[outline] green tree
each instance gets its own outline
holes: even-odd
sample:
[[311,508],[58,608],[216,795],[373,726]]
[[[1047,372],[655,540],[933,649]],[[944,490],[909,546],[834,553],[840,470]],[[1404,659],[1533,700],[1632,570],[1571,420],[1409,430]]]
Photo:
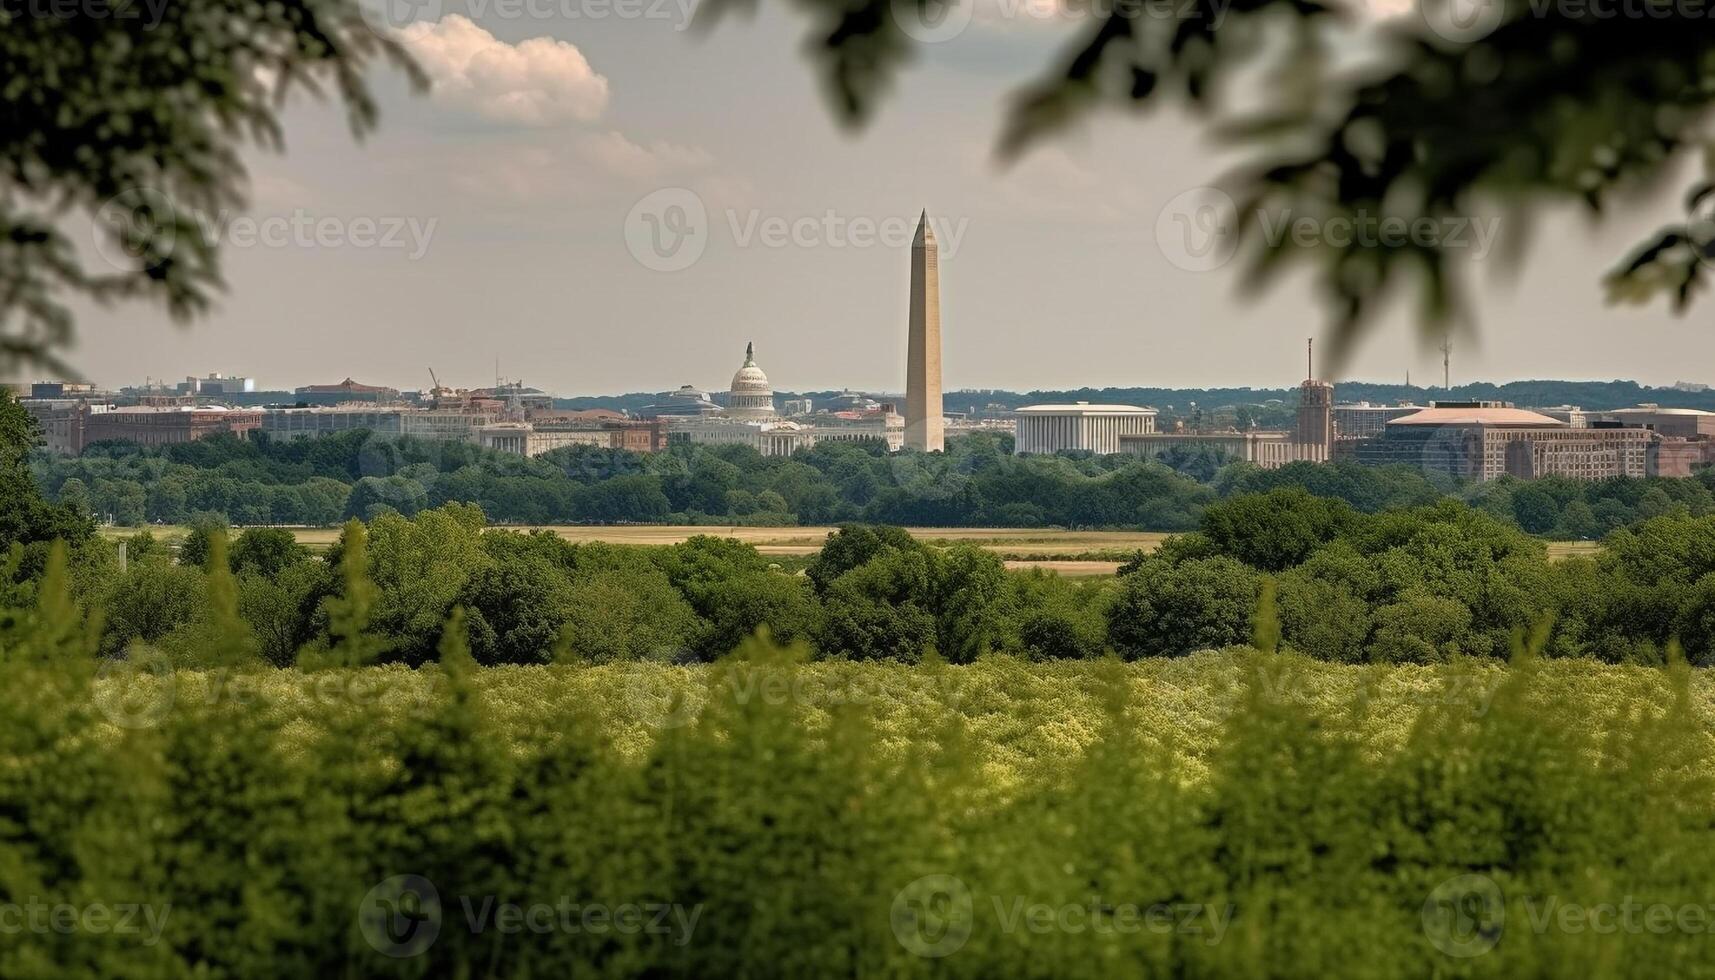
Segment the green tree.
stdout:
[[892,550],[921,550],[922,546],[903,528],[888,526],[844,525],[830,535],[819,552],[806,568],[806,574],[819,594],[825,593],[835,580],[847,572],[867,563],[885,551]]
[[[821,591],[823,613],[817,644],[824,654],[847,656],[855,659],[918,662],[936,643],[939,626],[932,603],[934,577],[932,555],[924,548],[880,547],[865,561],[832,579]],[[849,545],[876,545],[880,539],[863,535],[864,528],[843,528],[840,534],[830,537],[830,543],[850,532]],[[844,549],[842,560],[849,560],[857,548]]]
[[773,570],[754,548],[734,540],[698,535],[664,550],[657,562],[703,623],[703,630],[692,645],[699,654],[710,659],[731,652],[763,626],[777,642],[789,643],[808,638],[815,625],[816,608],[806,582]]
[[360,521],[352,520],[346,524],[338,541],[330,552],[341,584],[340,591],[325,598],[324,603],[327,620],[327,646],[310,659],[313,666],[350,667],[366,666],[376,661],[391,645],[390,637],[370,630],[379,591],[369,576],[368,531]]
[[1160,561],[1145,561],[1138,570],[1125,577],[1109,614],[1108,639],[1111,646],[1127,659],[1149,656],[1173,656],[1246,643],[1251,635],[1251,621],[1260,586],[1260,577],[1250,567],[1225,556],[1170,564]]
[[1288,487],[1257,495],[1238,496],[1209,506],[1203,513],[1201,531],[1219,550],[1263,571],[1279,572],[1303,561],[1318,547],[1332,540],[1354,524],[1357,515],[1342,501],[1313,496],[1302,488]]
[[266,577],[278,576],[284,569],[310,559],[309,550],[299,543],[294,533],[288,529],[259,527],[243,530],[230,547],[230,563],[235,572],[251,571]]
[[605,570],[581,579],[570,590],[562,646],[566,654],[595,663],[634,660],[680,661],[692,659],[692,645],[698,633],[698,617],[659,570],[640,568]]
[[206,511],[193,515],[187,522],[188,531],[180,546],[178,554],[179,564],[202,568],[208,565],[213,539],[218,536],[224,540],[229,528],[225,514],[218,512]]
[[1472,623],[1471,611],[1466,605],[1452,598],[1411,590],[1397,601],[1377,608],[1374,613],[1375,631],[1371,649],[1373,660],[1384,663],[1429,663],[1442,661],[1461,651],[1469,652],[1468,636]]

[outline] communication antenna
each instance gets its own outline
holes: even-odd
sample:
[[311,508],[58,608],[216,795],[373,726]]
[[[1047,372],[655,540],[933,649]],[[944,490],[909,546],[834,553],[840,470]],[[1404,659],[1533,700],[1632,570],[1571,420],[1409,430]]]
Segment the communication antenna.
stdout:
[[1452,343],[1450,338],[1442,340],[1441,351],[1443,354],[1444,378],[1444,389],[1450,391],[1450,359],[1452,348]]

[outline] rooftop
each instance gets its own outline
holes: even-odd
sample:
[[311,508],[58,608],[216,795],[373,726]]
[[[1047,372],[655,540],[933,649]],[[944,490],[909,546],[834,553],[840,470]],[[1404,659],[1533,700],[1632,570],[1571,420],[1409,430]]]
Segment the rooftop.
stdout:
[[1043,404],[1020,407],[1015,411],[1019,414],[1144,414],[1153,415],[1157,414],[1156,409],[1120,404],[1094,404],[1086,402],[1079,402],[1071,404]]
[[1708,411],[1691,408],[1665,408],[1655,405],[1640,405],[1635,407],[1607,410],[1600,413],[1607,415],[1657,415],[1680,416],[1707,416],[1715,414]]
[[1436,406],[1386,422],[1388,426],[1432,425],[1473,425],[1565,428],[1567,423],[1533,411],[1508,407]]

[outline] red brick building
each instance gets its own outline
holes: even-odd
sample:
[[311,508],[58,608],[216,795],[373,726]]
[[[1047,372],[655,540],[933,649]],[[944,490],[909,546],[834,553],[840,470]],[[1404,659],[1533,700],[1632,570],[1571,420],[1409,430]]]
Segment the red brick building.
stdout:
[[630,421],[619,423],[613,423],[613,448],[643,453],[666,450],[667,444],[666,426],[660,419],[650,421]]
[[244,434],[261,427],[262,411],[242,409],[137,406],[88,412],[84,416],[82,446],[99,441],[122,440],[149,446],[185,443],[222,433]]

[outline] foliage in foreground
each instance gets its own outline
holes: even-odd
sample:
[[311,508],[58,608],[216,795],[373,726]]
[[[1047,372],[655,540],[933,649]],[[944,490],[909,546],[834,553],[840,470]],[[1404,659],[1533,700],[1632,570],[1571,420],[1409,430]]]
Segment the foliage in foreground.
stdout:
[[[1242,650],[1172,661],[1033,664],[993,657],[965,667],[800,662],[758,643],[717,666],[554,666],[471,671],[456,616],[443,637],[441,666],[314,670],[135,670],[94,679],[76,661],[7,664],[0,685],[1,902],[75,906],[138,904],[154,910],[159,932],[21,930],[0,951],[4,976],[929,976],[1708,975],[1709,881],[1715,880],[1710,683],[1691,672],[1524,660],[1512,667],[1349,668]],[[668,908],[658,929],[589,928],[581,909]],[[577,907],[506,931],[494,908]],[[431,883],[439,904],[397,904],[399,875]],[[1606,930],[1564,916],[1564,909],[1606,910],[1639,927]]]

